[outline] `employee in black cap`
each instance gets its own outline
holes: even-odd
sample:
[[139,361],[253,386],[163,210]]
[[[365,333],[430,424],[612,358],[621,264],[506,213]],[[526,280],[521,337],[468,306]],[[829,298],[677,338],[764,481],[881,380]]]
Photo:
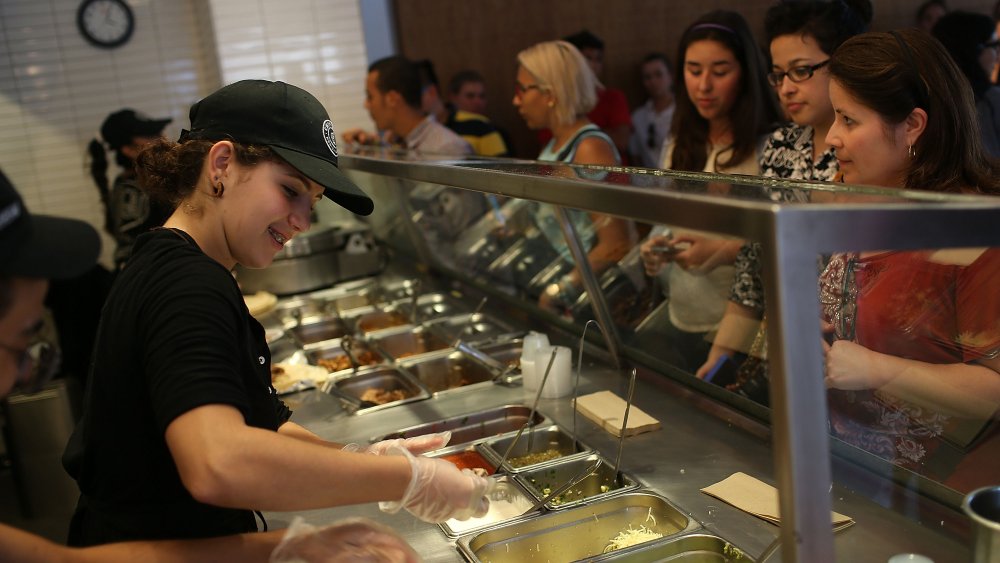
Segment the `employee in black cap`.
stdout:
[[191,126],[176,143],[163,140],[152,143],[136,158],[139,183],[152,197],[174,202],[176,209],[163,227],[140,236],[106,303],[98,333],[82,419],[70,441],[63,461],[83,492],[71,527],[70,544],[85,545],[127,539],[194,538],[257,530],[253,510],[291,511],[376,501],[389,513],[404,508],[423,520],[436,521],[485,514],[487,480],[444,461],[418,454],[445,445],[447,435],[372,446],[372,454],[347,452],[289,421],[290,413],[270,385],[270,356],[261,325],[250,316],[231,272],[237,263],[249,268],[265,268],[286,242],[309,228],[313,205],[324,195],[356,214],[368,215],[374,202],[339,171],[333,127],[323,106],[309,93],[285,83],[253,80],[232,83],[195,104],[190,110]]
[[[73,279],[95,264],[100,247],[97,232],[89,225],[81,221],[29,214],[17,192],[0,170],[0,399],[12,390],[28,392],[41,388],[52,374],[58,359],[47,346],[36,341],[43,319],[43,300],[49,280]],[[192,563],[226,561],[265,562],[280,555],[285,560],[297,558],[307,562],[330,561],[333,553],[338,561],[417,561],[417,556],[401,537],[389,528],[364,519],[346,519],[309,530],[293,527],[290,534],[280,530],[263,534],[242,534],[202,540],[180,541],[134,541],[84,548],[70,548],[0,523],[0,560],[22,563],[50,563],[56,561],[67,563]]]
[[[100,139],[94,138],[88,145],[91,175],[98,189],[105,208],[105,228],[116,242],[114,259],[117,270],[127,258],[138,235],[154,227],[161,226],[173,211],[173,207],[167,202],[151,200],[138,187],[134,170],[134,159],[147,144],[162,137],[164,128],[171,122],[171,118],[153,119],[131,109],[122,109],[109,115],[101,125]],[[115,161],[122,170],[110,186],[107,174],[108,164],[107,151],[115,153]]]

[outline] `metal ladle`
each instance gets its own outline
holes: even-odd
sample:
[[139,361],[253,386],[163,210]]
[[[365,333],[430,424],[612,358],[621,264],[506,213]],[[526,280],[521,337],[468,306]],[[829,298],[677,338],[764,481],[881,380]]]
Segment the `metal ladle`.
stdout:
[[353,350],[355,342],[353,336],[349,334],[345,334],[341,339],[340,345],[344,353],[352,367],[352,371],[356,372],[360,366],[360,362],[354,354]]
[[464,330],[460,332],[455,341],[452,347],[459,348],[462,341],[462,335],[467,331],[471,336],[476,332],[472,330],[476,317],[480,312],[488,300],[488,296],[484,296],[469,317],[469,325]]
[[421,282],[419,279],[414,279],[411,286],[412,291],[411,304],[411,322],[415,325],[419,325],[420,312],[418,306],[418,300],[420,296]]

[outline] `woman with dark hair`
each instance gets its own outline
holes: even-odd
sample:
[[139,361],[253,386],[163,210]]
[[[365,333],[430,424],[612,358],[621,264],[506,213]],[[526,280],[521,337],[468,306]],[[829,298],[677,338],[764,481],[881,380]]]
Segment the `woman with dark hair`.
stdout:
[[321,103],[305,90],[280,82],[245,80],[228,85],[193,105],[190,125],[177,143],[159,139],[140,152],[136,166],[140,185],[152,196],[176,205],[164,226],[140,235],[128,262],[118,276],[102,312],[82,414],[65,452],[63,463],[80,487],[81,497],[71,524],[69,544],[83,546],[124,540],[200,538],[257,531],[254,509],[287,511],[380,501],[380,509],[394,513],[404,508],[421,519],[434,522],[485,514],[487,481],[446,461],[418,455],[446,444],[451,433],[379,442],[365,449],[327,442],[289,420],[291,412],[277,397],[271,381],[271,357],[261,324],[252,317],[231,272],[237,266],[266,268],[286,243],[311,227],[314,207],[323,196],[358,215],[370,215],[375,203],[339,170],[333,125]]
[[663,168],[691,171],[707,171],[757,174],[756,161],[762,136],[770,133],[779,115],[773,92],[765,80],[764,60],[744,18],[736,12],[718,10],[702,16],[683,33],[677,52],[674,83],[685,87],[686,95],[679,95],[671,129],[671,139],[665,150],[661,164]]
[[[1000,303],[994,287],[1000,273],[1000,248],[835,253],[820,278],[821,315],[834,343],[824,346],[832,435],[899,465],[936,478],[961,491],[992,483],[1000,472],[1000,441],[993,425],[1000,400]],[[883,33],[867,33],[848,40],[835,52],[829,65],[831,98],[837,117],[826,139],[834,147],[845,183],[967,194],[1000,195],[1000,167],[983,149],[971,90],[945,49],[929,35],[913,29]]]
[[939,19],[932,32],[947,50],[970,84],[974,95],[985,149],[992,157],[1000,157],[1000,89],[992,84],[991,77],[998,62],[998,51],[1000,44],[997,39],[996,25],[991,18],[983,14],[961,11],[952,11]]
[[[778,120],[778,110],[773,91],[766,82],[763,58],[744,18],[736,12],[718,10],[704,15],[687,28],[679,43],[674,83],[681,91],[676,97],[676,106],[669,138],[665,145],[660,165],[666,169],[757,175],[761,147]],[[724,312],[734,272],[732,265],[742,241],[722,239],[695,232],[675,232],[673,237],[662,227],[656,227],[641,247],[641,257],[647,274],[658,276],[665,291],[669,291],[668,316],[663,335],[683,356],[680,367],[693,373],[703,363],[711,346],[705,337],[716,328]]]
[[[101,140],[95,138],[87,145],[90,158],[90,171],[105,207],[105,228],[116,241],[114,257],[116,269],[120,269],[130,253],[136,237],[154,227],[161,226],[173,210],[172,206],[151,199],[137,186],[134,161],[139,152],[148,144],[162,137],[163,130],[171,122],[171,118],[151,119],[131,109],[123,109],[108,115],[101,127]],[[116,164],[122,169],[110,187],[107,175],[108,164],[107,151],[114,151]]]
[[[780,103],[792,122],[777,129],[766,142],[760,161],[761,175],[765,177],[830,182],[838,171],[837,160],[825,137],[834,120],[834,113],[829,96],[829,73],[826,67],[834,51],[847,39],[866,30],[873,14],[870,0],[841,0],[829,2],[802,1],[780,1],[768,10],[765,17],[765,29],[773,65],[767,79],[778,93]],[[752,399],[767,402],[766,339],[761,325],[765,306],[761,278],[760,243],[752,242],[741,247],[735,263],[736,275],[730,294],[727,309],[707,360],[695,374],[704,378],[725,358],[749,353],[750,358],[739,365],[736,380],[727,384],[734,391],[752,394]],[[771,196],[777,200],[802,200],[807,194],[785,190],[775,190]]]

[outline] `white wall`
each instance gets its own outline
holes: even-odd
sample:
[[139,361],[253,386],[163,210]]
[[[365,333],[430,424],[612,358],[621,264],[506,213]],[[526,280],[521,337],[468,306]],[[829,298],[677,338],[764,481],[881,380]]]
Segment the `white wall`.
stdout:
[[[0,0],[0,165],[22,194],[31,211],[83,219],[100,228],[103,214],[96,189],[85,166],[86,143],[95,136],[106,114],[123,107],[132,107],[153,116],[175,118],[165,133],[173,139],[186,124],[189,105],[224,84],[249,77],[288,81],[312,92],[325,104],[338,131],[357,126],[372,127],[362,104],[364,77],[367,64],[358,0],[127,0],[138,20],[132,39],[119,49],[105,50],[88,45],[77,31],[75,20],[79,0]],[[104,262],[110,263],[111,240],[105,237]]]

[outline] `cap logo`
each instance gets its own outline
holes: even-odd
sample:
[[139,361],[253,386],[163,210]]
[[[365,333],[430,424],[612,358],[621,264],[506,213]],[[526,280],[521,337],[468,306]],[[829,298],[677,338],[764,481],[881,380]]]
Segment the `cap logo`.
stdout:
[[338,157],[337,149],[333,127],[332,123],[329,119],[324,121],[322,128],[323,137],[329,149],[335,158]]
[[7,228],[7,227],[21,216],[21,205],[17,202],[15,202],[0,210],[0,230]]

